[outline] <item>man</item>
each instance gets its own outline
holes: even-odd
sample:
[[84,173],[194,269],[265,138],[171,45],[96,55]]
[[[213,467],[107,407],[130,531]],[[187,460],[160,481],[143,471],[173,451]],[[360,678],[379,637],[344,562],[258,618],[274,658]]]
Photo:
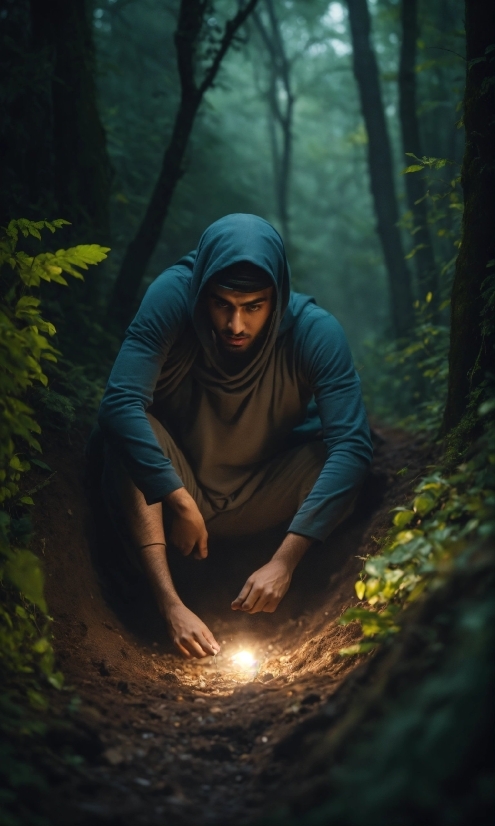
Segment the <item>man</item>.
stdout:
[[[129,329],[111,374],[100,408],[99,421],[107,445],[103,489],[110,511],[132,545],[148,577],[174,643],[185,657],[202,657],[216,653],[220,648],[207,626],[183,604],[174,588],[167,561],[167,542],[202,560],[208,555],[208,536],[236,537],[292,520],[282,543],[268,563],[252,573],[231,607],[250,613],[274,611],[288,589],[295,567],[314,541],[323,541],[350,510],[371,459],[370,437],[358,379],[342,329],[335,319],[308,297],[291,292],[288,266],[281,237],[265,220],[252,215],[236,214],[220,219],[205,231],[196,250],[153,281]],[[319,416],[307,414],[315,400]]]

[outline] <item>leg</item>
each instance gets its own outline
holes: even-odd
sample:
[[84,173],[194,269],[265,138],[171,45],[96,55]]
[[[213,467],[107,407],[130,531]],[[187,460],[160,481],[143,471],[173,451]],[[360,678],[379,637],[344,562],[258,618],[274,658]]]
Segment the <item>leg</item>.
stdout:
[[[181,601],[173,585],[167,559],[163,507],[162,503],[147,505],[144,496],[133,483],[119,458],[108,448],[103,478],[103,493],[111,516],[124,541],[125,546],[135,563],[145,571],[154,592],[159,609],[167,623],[174,642],[183,655],[201,657],[216,653],[219,647],[210,631]],[[203,497],[196,484],[191,470],[185,458],[169,434],[157,420],[149,416],[150,421],[164,453],[172,462],[197,504],[203,505]],[[201,515],[193,503],[195,510],[204,527]]]
[[269,464],[262,482],[249,500],[244,505],[225,512],[218,513],[206,521],[208,531],[211,536],[227,538],[257,533],[291,520],[302,503],[313,487],[326,460],[326,448],[323,442],[315,441],[291,449],[275,459]]

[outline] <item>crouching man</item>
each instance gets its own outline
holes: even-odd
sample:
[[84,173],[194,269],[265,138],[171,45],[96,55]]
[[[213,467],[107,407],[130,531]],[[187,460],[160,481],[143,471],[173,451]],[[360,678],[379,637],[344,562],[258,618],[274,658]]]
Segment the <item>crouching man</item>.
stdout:
[[186,658],[215,654],[220,648],[207,626],[182,603],[173,585],[167,561],[167,543],[202,560],[208,555],[208,537],[237,537],[290,521],[287,535],[268,563],[251,574],[231,608],[249,613],[274,612],[287,591],[295,567],[314,542],[323,541],[351,509],[371,459],[371,441],[359,383],[343,331],[337,321],[308,297],[291,291],[289,269],[281,237],[269,223],[254,215],[236,214],[219,219],[204,232],[197,249],[159,276],[149,288],[121,346],[101,404],[99,422],[106,443],[103,492],[112,517],[140,559],[174,643]]

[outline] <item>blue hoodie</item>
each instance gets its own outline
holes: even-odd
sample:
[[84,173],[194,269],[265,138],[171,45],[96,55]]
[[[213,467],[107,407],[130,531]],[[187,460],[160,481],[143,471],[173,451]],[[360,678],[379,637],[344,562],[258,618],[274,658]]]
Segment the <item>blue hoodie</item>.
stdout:
[[[150,409],[171,432],[188,459],[199,484],[217,512],[243,505],[261,482],[265,466],[296,441],[313,438],[319,430],[327,447],[327,460],[313,488],[292,521],[289,531],[324,541],[339,520],[343,507],[365,476],[373,452],[359,382],[343,330],[334,317],[316,305],[312,298],[290,291],[290,275],[282,239],[271,225],[255,215],[235,214],[224,217],[207,228],[196,250],[160,275],[149,288],[119,352],[100,407],[99,422],[106,440],[119,452],[133,480],[151,505],[184,484],[159,446],[145,413]],[[203,297],[206,284],[220,270],[239,261],[248,261],[264,269],[272,278],[277,298],[269,331],[253,358],[234,375],[226,368],[216,342]]]

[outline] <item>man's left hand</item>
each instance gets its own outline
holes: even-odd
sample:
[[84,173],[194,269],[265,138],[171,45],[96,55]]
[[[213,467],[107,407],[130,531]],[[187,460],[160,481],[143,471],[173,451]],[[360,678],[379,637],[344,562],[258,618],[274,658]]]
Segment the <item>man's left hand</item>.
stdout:
[[232,609],[244,611],[252,614],[260,612],[274,612],[288,589],[292,578],[292,572],[283,561],[272,559],[271,561],[256,571],[249,577],[239,595],[232,603]]
[[255,572],[249,577],[239,595],[231,604],[232,610],[241,610],[252,614],[260,612],[274,612],[288,590],[295,567],[314,541],[310,538],[292,533],[288,533],[280,547],[269,562]]

